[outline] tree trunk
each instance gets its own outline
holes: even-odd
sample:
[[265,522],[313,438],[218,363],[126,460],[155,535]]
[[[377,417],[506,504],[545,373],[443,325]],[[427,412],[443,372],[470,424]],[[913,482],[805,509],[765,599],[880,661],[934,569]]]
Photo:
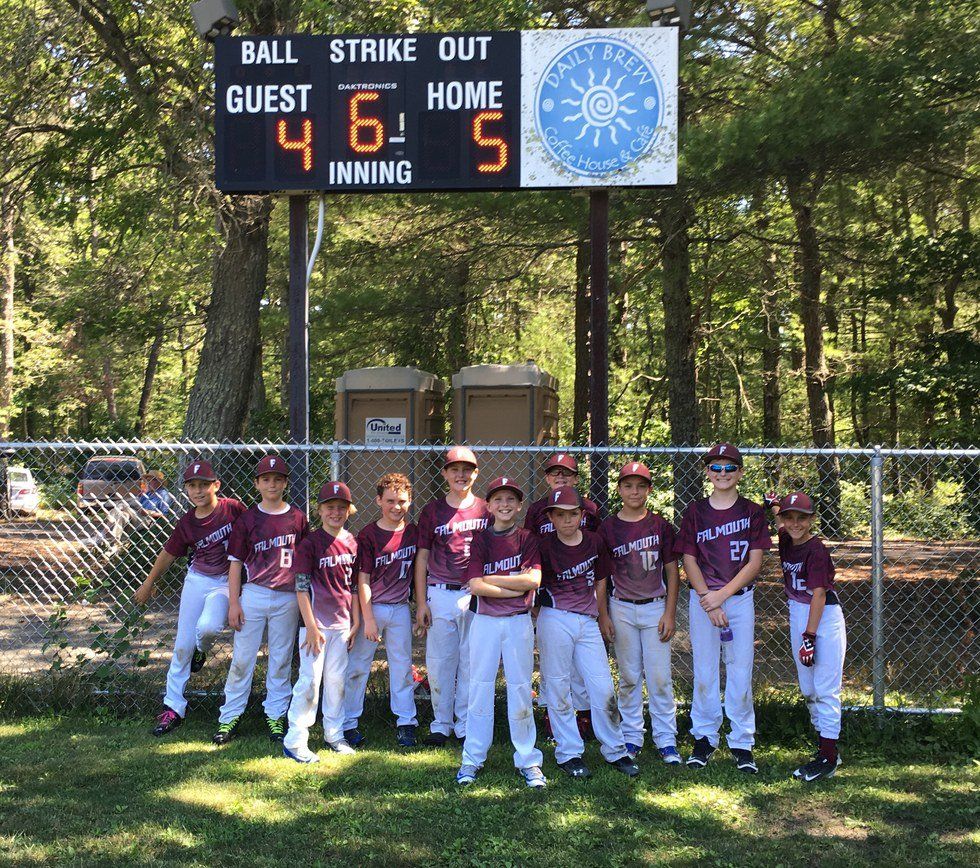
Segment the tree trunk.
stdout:
[[164,325],[162,320],[158,325],[149,351],[139,405],[136,424],[134,433],[137,439],[143,436],[145,429],[155,376],[158,367],[159,359],[164,337]]
[[103,359],[103,373],[102,380],[103,394],[106,401],[107,413],[110,419],[114,422],[118,422],[118,411],[116,403],[114,375],[113,376],[111,357],[107,355]]
[[590,343],[589,339],[591,298],[589,288],[589,276],[590,254],[587,221],[580,229],[576,247],[576,276],[574,317],[575,343],[574,405],[573,412],[573,443],[584,444],[588,439],[588,418],[590,387]]
[[268,259],[268,230],[272,203],[268,197],[246,197],[235,199],[225,199],[219,213],[225,244],[215,257],[212,272],[212,295],[208,311],[206,332],[193,387],[190,394],[183,432],[185,438],[209,441],[238,441],[243,436],[252,384],[255,347],[259,340],[259,317],[260,301],[266,287]]
[[14,291],[16,271],[16,251],[14,242],[15,212],[11,202],[5,195],[0,201],[0,438],[7,438],[10,433],[10,425],[13,409],[14,344]]
[[247,417],[247,428],[252,439],[265,439],[265,432],[260,429],[261,420],[266,410],[267,398],[263,373],[263,356],[261,342],[256,342],[253,363],[253,378],[249,401]]
[[[779,378],[781,353],[780,324],[780,307],[777,282],[777,257],[771,244],[763,239],[761,253],[762,261],[761,265],[760,298],[763,315],[763,334],[761,358],[762,368],[762,402],[763,410],[762,429],[763,440],[766,445],[779,443],[781,436],[781,395]],[[765,201],[761,196],[753,203],[753,207],[760,215],[758,222],[760,233],[764,235],[769,223],[765,208]]]
[[447,357],[451,370],[456,371],[470,364],[468,336],[469,336],[469,265],[464,259],[450,270],[451,289],[450,312],[447,334]]
[[[822,267],[819,241],[813,218],[813,209],[820,184],[812,180],[806,193],[798,180],[790,179],[788,183],[789,201],[793,212],[799,246],[800,280],[800,313],[804,336],[805,374],[810,423],[814,445],[819,448],[835,447],[834,419],[829,394],[830,373],[825,355],[821,311],[821,287]],[[840,489],[839,466],[835,456],[817,458],[821,527],[828,536],[838,536],[840,531]]]

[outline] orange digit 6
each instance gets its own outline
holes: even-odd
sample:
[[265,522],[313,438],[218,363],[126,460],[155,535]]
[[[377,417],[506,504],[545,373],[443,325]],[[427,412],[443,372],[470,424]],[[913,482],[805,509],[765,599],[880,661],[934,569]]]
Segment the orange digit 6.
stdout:
[[[361,117],[359,105],[363,102],[373,102],[379,100],[379,93],[375,91],[361,91],[354,94],[349,101],[349,123],[348,136],[351,149],[357,153],[373,153],[378,151],[383,147],[384,139],[384,127],[382,121],[375,117],[367,116]],[[369,141],[361,141],[361,130],[367,131],[370,137]]]

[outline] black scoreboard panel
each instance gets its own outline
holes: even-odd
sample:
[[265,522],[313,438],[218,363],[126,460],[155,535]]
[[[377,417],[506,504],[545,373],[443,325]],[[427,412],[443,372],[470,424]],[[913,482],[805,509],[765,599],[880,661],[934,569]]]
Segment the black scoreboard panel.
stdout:
[[225,192],[516,189],[520,183],[520,32],[487,33],[249,37],[220,37],[215,44],[216,116],[216,185]]

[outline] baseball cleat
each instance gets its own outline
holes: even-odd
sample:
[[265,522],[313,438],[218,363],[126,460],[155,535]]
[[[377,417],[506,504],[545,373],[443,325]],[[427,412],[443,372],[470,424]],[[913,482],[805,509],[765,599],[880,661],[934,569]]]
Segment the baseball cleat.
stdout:
[[732,748],[730,751],[734,760],[737,769],[747,774],[754,774],[758,773],[758,767],[755,761],[751,750],[746,749]]
[[461,786],[467,786],[475,782],[478,771],[478,767],[473,765],[465,764],[459,768],[456,777],[456,783]]
[[319,755],[305,747],[291,749],[284,746],[283,751],[284,757],[291,759],[298,763],[305,764],[319,763],[320,759]]
[[346,739],[342,738],[333,742],[327,742],[327,747],[333,752],[341,754],[354,754],[355,752],[353,748]]
[[707,737],[702,737],[695,740],[694,748],[686,763],[688,767],[697,768],[704,768],[707,764],[715,749],[710,743]]
[[810,783],[823,779],[833,777],[842,762],[839,753],[835,761],[819,755],[793,773],[794,777],[803,782]]
[[206,653],[202,650],[195,648],[192,658],[190,669],[191,673],[198,673],[203,667],[207,659]]
[[212,740],[214,744],[222,745],[226,744],[236,737],[237,733],[237,728],[241,719],[240,715],[229,721],[220,724]]
[[270,740],[274,742],[282,743],[286,733],[286,720],[284,716],[277,718],[267,717],[266,721]]
[[682,759],[675,745],[670,745],[659,749],[658,749],[660,756],[665,764],[674,765],[681,765]]
[[580,757],[574,757],[562,763],[558,763],[558,767],[571,777],[583,779],[591,776],[591,773]]
[[626,742],[625,747],[627,752],[631,757],[635,759],[641,752],[642,746],[634,743]]
[[357,728],[353,728],[344,731],[343,736],[352,748],[358,748],[366,742],[366,738]]
[[524,768],[519,770],[525,782],[527,787],[534,789],[541,789],[546,787],[547,781],[540,767],[536,766]]
[[[793,771],[792,776],[796,779],[801,779],[803,770],[810,762],[809,760]],[[815,760],[820,758],[820,753],[818,749],[814,753],[811,760]]]
[[640,772],[640,768],[633,758],[632,759],[628,754],[608,763],[608,764],[618,771],[623,773],[632,778],[638,776]]
[[423,744],[432,747],[445,747],[449,740],[449,736],[445,734],[437,732],[430,732],[429,736],[424,739]]
[[416,729],[415,725],[401,725],[397,727],[397,742],[400,747],[407,748],[412,748],[417,746]]
[[183,724],[183,718],[174,711],[168,707],[164,707],[158,715],[156,719],[156,724],[152,732],[153,735],[159,737],[171,732]]

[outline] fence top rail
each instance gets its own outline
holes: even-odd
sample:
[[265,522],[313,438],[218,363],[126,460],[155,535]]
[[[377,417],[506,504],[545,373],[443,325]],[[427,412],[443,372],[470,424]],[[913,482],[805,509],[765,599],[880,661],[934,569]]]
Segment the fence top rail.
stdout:
[[[0,451],[33,449],[54,451],[73,449],[96,450],[164,450],[176,452],[194,452],[225,451],[253,453],[259,451],[280,451],[319,453],[342,452],[413,452],[422,453],[441,452],[447,448],[446,444],[432,443],[393,445],[371,445],[338,441],[303,444],[284,442],[232,442],[216,443],[185,441],[78,440],[74,441],[0,441]],[[980,459],[980,447],[916,448],[853,447],[829,448],[786,446],[747,446],[738,447],[743,455],[756,456],[921,457]],[[469,443],[474,448],[487,454],[516,452],[550,454],[558,451],[574,454],[608,454],[641,453],[648,455],[683,455],[700,454],[707,448],[707,444],[695,446],[612,445],[596,446]]]

